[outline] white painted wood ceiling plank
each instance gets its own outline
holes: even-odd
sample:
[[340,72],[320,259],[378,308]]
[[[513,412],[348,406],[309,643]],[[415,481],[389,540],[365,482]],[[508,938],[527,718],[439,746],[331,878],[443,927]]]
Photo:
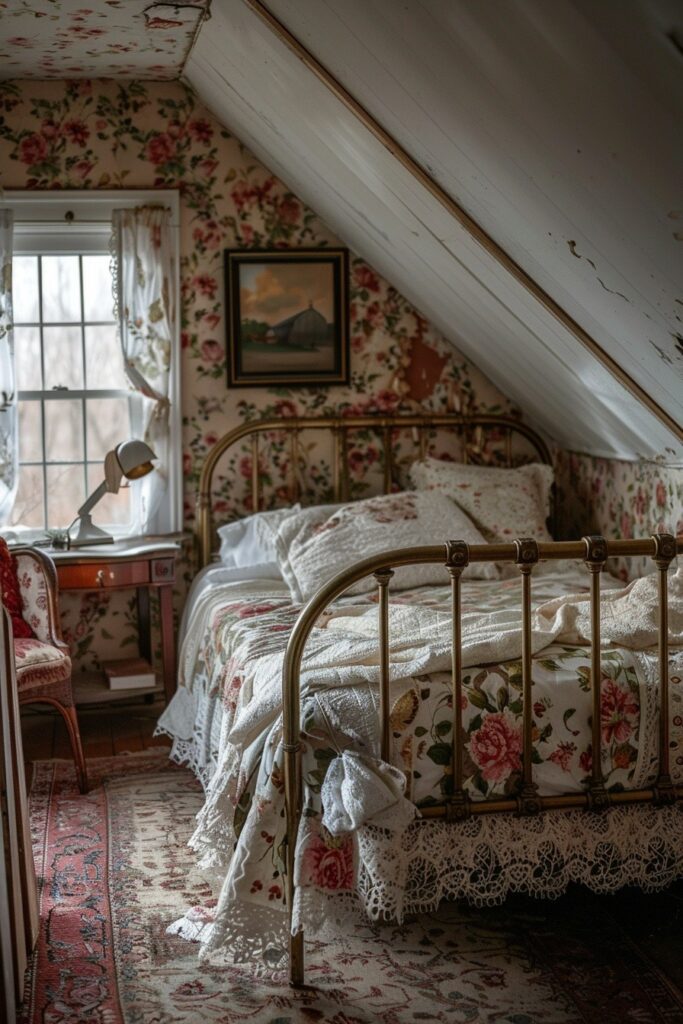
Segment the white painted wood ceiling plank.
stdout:
[[[447,0],[396,4],[393,0],[295,0],[274,0],[268,5],[436,179],[470,211],[481,224],[671,412],[680,411],[679,383],[659,356],[655,344],[683,369],[676,345],[682,314],[683,249],[668,214],[680,206],[683,153],[680,120],[656,103],[646,87],[571,2],[535,0],[489,0],[484,4]],[[662,37],[661,61],[678,56]],[[629,10],[612,5],[623,21]]]
[[[651,453],[670,443],[670,434],[615,381],[545,310],[532,300],[442,209],[277,39],[237,0],[221,0],[214,6],[210,32],[202,31],[187,68],[188,77],[208,105],[262,160],[319,213],[344,241],[369,260],[515,401],[554,438],[567,446],[607,454]],[[581,381],[597,389],[599,400],[582,390]]]

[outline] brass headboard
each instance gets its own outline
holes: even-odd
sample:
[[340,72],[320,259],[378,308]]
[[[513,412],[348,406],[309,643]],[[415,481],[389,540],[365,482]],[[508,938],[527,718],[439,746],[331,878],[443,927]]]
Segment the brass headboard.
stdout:
[[464,438],[463,461],[468,462],[467,444],[476,437],[482,441],[487,431],[495,433],[497,443],[502,442],[504,458],[500,465],[513,466],[513,439],[516,434],[525,439],[535,451],[540,461],[551,464],[550,452],[544,440],[530,427],[514,418],[501,415],[444,413],[426,415],[396,413],[383,415],[295,417],[250,421],[230,431],[217,441],[207,456],[201,471],[197,499],[197,521],[196,530],[200,568],[210,561],[212,538],[211,497],[213,474],[220,459],[229,448],[250,436],[252,453],[251,493],[253,510],[258,512],[260,501],[259,435],[265,432],[284,432],[290,435],[290,501],[298,501],[300,488],[296,468],[298,457],[298,440],[300,432],[313,430],[332,433],[334,440],[334,455],[333,472],[335,501],[349,500],[348,453],[348,433],[360,429],[370,429],[382,436],[384,455],[384,492],[391,491],[393,476],[392,432],[397,429],[411,429],[421,456],[427,453],[430,431],[447,428]]

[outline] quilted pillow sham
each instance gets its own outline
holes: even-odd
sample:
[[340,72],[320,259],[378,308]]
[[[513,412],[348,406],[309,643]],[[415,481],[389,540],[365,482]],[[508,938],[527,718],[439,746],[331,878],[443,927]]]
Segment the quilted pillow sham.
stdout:
[[[449,539],[460,539],[472,544],[485,544],[484,538],[464,513],[443,494],[412,491],[371,498],[337,507],[319,506],[305,509],[281,523],[276,538],[276,547],[282,575],[289,586],[294,601],[306,601],[327,581],[362,558],[394,548],[440,544]],[[429,564],[402,567],[396,570],[390,587],[405,589],[432,583],[447,583],[448,577],[443,565]],[[468,567],[465,576],[493,579],[499,577],[495,565],[481,563]],[[372,589],[377,585],[371,576],[355,584],[349,593],[361,593]]]
[[540,542],[552,540],[545,523],[550,511],[550,495],[553,482],[553,468],[547,464],[535,463],[512,469],[468,465],[429,458],[413,463],[410,470],[411,483],[419,490],[440,491],[454,501],[473,521],[489,542],[503,542],[522,537],[530,537]]

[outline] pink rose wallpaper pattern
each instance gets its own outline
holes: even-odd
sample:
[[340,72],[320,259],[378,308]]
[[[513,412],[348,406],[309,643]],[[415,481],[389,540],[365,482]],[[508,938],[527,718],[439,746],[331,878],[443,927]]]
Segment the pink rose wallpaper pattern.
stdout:
[[[248,418],[265,415],[283,416],[341,410],[349,414],[392,410],[402,403],[424,408],[508,412],[513,409],[504,396],[374,269],[352,254],[350,290],[351,386],[325,389],[248,389],[230,393],[225,386],[225,331],[222,274],[222,248],[309,247],[340,244],[323,222],[242,146],[180,82],[93,80],[72,80],[0,82],[0,185],[7,189],[178,188],[181,198],[181,241],[183,429],[183,470],[185,482],[185,525],[190,530],[194,519],[194,496],[202,458],[221,434]],[[559,451],[555,455],[561,509],[560,536],[576,536],[589,531],[624,537],[647,534],[659,528],[683,529],[683,471],[653,462],[628,463]],[[64,594],[65,630],[78,666],[90,667],[120,651],[131,652],[136,640],[134,596],[94,594],[78,598]],[[349,452],[353,494],[363,494],[372,473],[382,474],[378,438],[358,435]],[[288,455],[275,439],[269,454],[275,466],[271,500],[284,497]],[[329,482],[329,469],[315,452],[309,454],[304,471],[314,493],[324,494]],[[235,509],[249,509],[241,494],[220,494],[217,512],[226,517]],[[251,458],[246,450],[233,465],[245,481],[251,474]],[[46,4],[52,13],[64,4]]]
[[[557,450],[554,454],[556,478],[559,488],[560,536],[574,537],[589,533],[598,533],[613,539],[643,538],[658,532],[683,533],[683,468],[670,466],[656,460],[622,461]],[[625,579],[651,570],[653,562],[640,558],[631,564],[619,559],[611,568]]]
[[16,78],[106,77],[112,75],[155,79],[176,78],[181,72],[198,24],[210,0],[186,0],[175,8],[171,5],[154,12],[148,0],[89,0],[86,6],[64,0],[17,0],[0,3],[0,17],[4,21],[0,52],[1,64]]
[[[319,218],[246,150],[181,83],[77,79],[68,81],[7,81],[0,83],[0,184],[7,189],[178,189],[181,197],[181,325],[183,409],[183,470],[185,482],[185,526],[192,528],[196,485],[202,459],[218,437],[245,419],[265,415],[281,416],[342,410],[352,413],[386,411],[414,398],[424,407],[508,412],[512,406],[488,380],[456,351],[395,289],[360,258],[352,255],[350,289],[351,386],[312,389],[258,388],[229,392],[226,387],[222,252],[224,248],[311,247],[340,244]],[[89,667],[135,644],[134,597],[93,594],[80,599],[64,594],[65,629],[78,666]],[[380,462],[376,438],[359,437],[351,449],[352,475],[361,489],[366,471]],[[313,487],[322,494],[329,482],[329,472],[313,452],[305,469]],[[271,454],[282,478],[272,481],[272,499],[282,495],[287,473],[287,454],[274,440]],[[233,509],[248,507],[238,494],[227,493],[219,498],[218,513],[227,517]],[[238,468],[245,480],[251,473],[250,456],[245,451]],[[412,357],[414,349],[429,372],[413,373]]]

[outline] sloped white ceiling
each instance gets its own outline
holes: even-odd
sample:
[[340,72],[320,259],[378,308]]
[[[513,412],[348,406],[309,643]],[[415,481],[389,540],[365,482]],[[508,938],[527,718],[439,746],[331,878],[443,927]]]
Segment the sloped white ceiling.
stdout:
[[[486,0],[269,0],[268,8],[469,214],[562,306],[677,424],[683,407],[683,152],[679,2],[666,0]],[[212,110],[335,229],[336,233],[385,275],[552,437],[569,448],[625,457],[662,452],[681,460],[683,450],[674,432],[627,392],[615,377],[475,239],[255,13],[247,0],[213,0],[211,21],[202,28],[186,66],[186,76]]]

